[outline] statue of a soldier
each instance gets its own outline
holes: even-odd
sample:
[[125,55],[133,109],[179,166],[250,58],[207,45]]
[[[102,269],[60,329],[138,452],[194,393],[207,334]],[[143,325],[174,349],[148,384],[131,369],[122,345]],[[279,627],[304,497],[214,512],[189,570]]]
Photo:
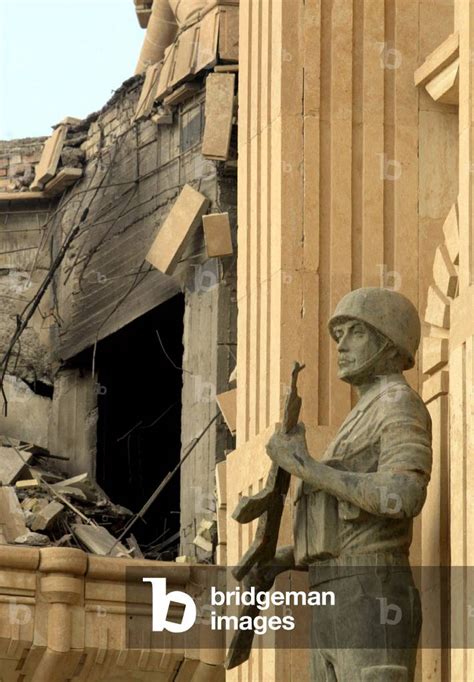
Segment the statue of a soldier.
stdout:
[[291,568],[308,567],[310,589],[333,590],[337,607],[314,608],[312,627],[312,682],[411,682],[414,677],[416,651],[421,625],[421,606],[408,561],[413,519],[422,509],[431,472],[431,419],[419,395],[405,382],[403,371],[412,367],[420,339],[420,321],[416,310],[410,301],[397,292],[380,288],[363,288],[351,292],[341,300],[329,322],[329,331],[337,345],[339,378],[356,387],[359,399],[319,462],[308,452],[302,423],[287,435],[276,431],[267,444],[267,453],[276,464],[302,480],[297,497],[293,547],[281,547],[277,553],[275,574]]

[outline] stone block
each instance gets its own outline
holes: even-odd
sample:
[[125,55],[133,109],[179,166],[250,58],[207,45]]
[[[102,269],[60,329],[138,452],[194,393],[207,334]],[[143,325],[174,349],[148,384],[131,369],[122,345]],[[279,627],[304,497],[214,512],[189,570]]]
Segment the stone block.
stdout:
[[453,33],[427,57],[421,66],[415,71],[414,80],[416,86],[424,85],[445,69],[448,65],[459,57],[459,33]]
[[455,105],[459,103],[459,58],[450,64],[434,78],[425,85],[426,89],[430,96],[436,101],[445,104],[451,104]]
[[219,160],[226,160],[228,155],[232,126],[234,99],[235,73],[212,73],[207,76],[206,83],[205,124],[202,146],[202,154],[208,158]]
[[15,485],[16,488],[22,490],[28,489],[37,488],[41,485],[39,479],[35,478],[30,478],[32,479],[26,479],[17,481]]
[[208,257],[215,257],[229,255],[233,253],[232,237],[228,213],[224,213],[218,214],[215,213],[203,216],[203,226],[206,249]]
[[31,186],[31,190],[41,190],[46,182],[52,178],[55,174],[57,169],[62,149],[66,138],[67,130],[67,126],[63,125],[59,125],[45,144],[43,150],[41,158],[36,169],[35,178]]
[[64,509],[64,505],[56,501],[53,501],[48,504],[40,511],[36,515],[31,525],[31,531],[42,531],[47,529],[52,526]]
[[190,237],[200,222],[209,205],[208,199],[189,185],[185,185],[158,233],[146,257],[147,261],[162,272],[169,275],[173,273]]
[[44,190],[48,196],[55,196],[63,192],[65,189],[73,184],[82,177],[83,172],[82,168],[64,167],[48,182],[46,184]]

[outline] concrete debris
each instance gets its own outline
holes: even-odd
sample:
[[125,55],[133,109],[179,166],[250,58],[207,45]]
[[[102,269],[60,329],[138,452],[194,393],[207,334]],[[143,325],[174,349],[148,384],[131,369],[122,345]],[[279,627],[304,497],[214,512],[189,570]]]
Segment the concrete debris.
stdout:
[[193,559],[190,557],[186,555],[183,555],[176,557],[175,562],[178,563],[184,564],[189,563],[193,563]]
[[61,166],[66,167],[81,168],[84,164],[85,158],[85,154],[84,150],[74,147],[70,147],[68,146],[63,148],[60,159],[61,159]]
[[56,501],[52,501],[36,514],[31,526],[31,531],[42,531],[48,529],[57,519],[59,515],[64,509],[64,505]]
[[[113,503],[102,489],[85,473],[66,479],[44,449],[33,449],[28,445],[8,439],[12,447],[0,446],[0,472],[4,482],[9,481],[13,485],[0,485],[0,544],[19,544],[35,546],[53,546],[82,547],[91,552],[100,555],[144,557],[136,538],[129,534],[126,540],[129,549],[116,541],[126,522],[133,514],[128,508]],[[21,473],[27,474],[24,479],[14,481]]]
[[217,538],[217,525],[215,520],[202,519],[199,525],[196,537],[193,541],[194,545],[207,552],[212,552]]
[[198,535],[193,541],[194,546],[195,545],[206,552],[211,553],[213,549],[213,547],[212,543],[201,536]]
[[36,532],[28,531],[14,539],[14,543],[17,544],[35,546],[46,546],[50,544],[49,536]]

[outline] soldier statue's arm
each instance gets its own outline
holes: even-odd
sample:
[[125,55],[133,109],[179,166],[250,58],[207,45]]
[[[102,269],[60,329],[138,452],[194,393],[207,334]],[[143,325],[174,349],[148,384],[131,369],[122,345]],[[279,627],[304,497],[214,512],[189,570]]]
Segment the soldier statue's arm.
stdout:
[[[341,500],[347,501],[372,514],[394,518],[404,518],[413,517],[420,513],[426,497],[426,489],[430,478],[431,462],[431,436],[428,428],[408,414],[402,416],[395,414],[381,424],[377,445],[380,449],[379,465],[377,471],[365,473],[338,470],[323,462],[316,461],[309,453],[306,444],[304,427],[300,424],[290,435],[283,435],[277,431],[267,444],[267,453],[274,462],[316,489],[324,490]],[[395,506],[387,505],[387,500],[396,500]]]

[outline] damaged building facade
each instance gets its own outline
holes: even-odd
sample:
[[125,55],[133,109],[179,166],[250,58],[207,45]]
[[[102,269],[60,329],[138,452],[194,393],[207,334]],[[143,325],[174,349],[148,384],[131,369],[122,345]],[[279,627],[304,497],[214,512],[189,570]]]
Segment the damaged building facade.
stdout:
[[[309,679],[307,650],[255,648],[248,662],[224,673],[224,646],[178,653],[125,648],[125,567],[153,563],[178,590],[197,583],[202,563],[235,566],[253,539],[256,523],[240,526],[230,517],[240,498],[262,490],[270,467],[264,446],[282,412],[293,361],[306,363],[301,377],[302,415],[312,453],[322,453],[355,400],[348,386],[337,382],[335,359],[325,324],[340,296],[360,286],[387,286],[401,291],[415,303],[423,320],[423,341],[417,365],[407,376],[426,402],[433,421],[434,468],[424,512],[416,521],[411,563],[429,566],[472,566],[472,354],[473,349],[472,98],[473,5],[463,0],[356,2],[349,0],[135,0],[138,20],[146,32],[136,72],[100,111],[83,120],[68,118],[56,125],[50,138],[0,142],[0,335],[3,374],[1,528],[0,666],[4,680],[218,680],[243,681]],[[468,570],[440,592],[425,573],[421,586],[426,637],[439,630],[444,646],[420,648],[416,679],[463,682],[473,678],[472,620],[465,616],[472,588]],[[292,488],[279,541],[291,542]],[[132,605],[138,618],[147,610],[139,603]]]

